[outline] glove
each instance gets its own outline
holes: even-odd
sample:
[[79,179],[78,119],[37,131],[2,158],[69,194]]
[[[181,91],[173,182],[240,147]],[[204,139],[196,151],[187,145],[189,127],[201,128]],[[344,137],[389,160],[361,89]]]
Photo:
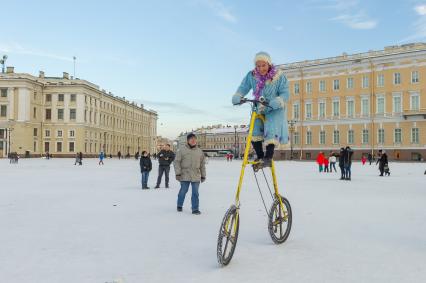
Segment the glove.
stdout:
[[181,175],[176,175],[176,180],[180,182],[181,180]]
[[234,96],[233,94],[232,100],[232,104],[235,105],[239,105],[241,102],[241,98],[243,97],[239,94],[235,94]]
[[207,177],[201,177],[201,183],[205,182],[206,178]]
[[265,113],[267,107],[265,105],[261,104],[259,104],[257,108],[258,111],[256,112],[261,113]]

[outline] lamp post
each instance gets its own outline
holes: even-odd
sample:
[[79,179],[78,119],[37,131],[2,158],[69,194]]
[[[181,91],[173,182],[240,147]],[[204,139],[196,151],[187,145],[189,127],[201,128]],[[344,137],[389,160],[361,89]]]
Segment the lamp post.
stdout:
[[237,155],[237,131],[238,125],[234,125],[234,156],[236,159]]
[[295,126],[295,120],[289,120],[288,122],[289,126],[290,136],[290,160],[293,160],[293,134],[295,129],[294,124]]
[[13,121],[13,119],[9,119],[9,126],[7,130],[8,143],[7,150],[7,154],[8,158],[10,158],[11,148],[11,132],[15,129],[11,126]]

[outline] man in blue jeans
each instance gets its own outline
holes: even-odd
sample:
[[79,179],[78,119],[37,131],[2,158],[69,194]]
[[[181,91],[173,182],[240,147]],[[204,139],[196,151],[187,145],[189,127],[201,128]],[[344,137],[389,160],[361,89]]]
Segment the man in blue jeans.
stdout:
[[199,207],[199,188],[200,182],[204,182],[206,178],[205,159],[204,154],[201,149],[197,145],[197,139],[194,133],[190,133],[187,137],[187,144],[178,150],[174,163],[176,178],[180,183],[181,187],[178,195],[177,204],[177,212],[182,212],[185,197],[191,184],[192,190],[191,202],[192,206],[192,214],[198,215],[201,214]]

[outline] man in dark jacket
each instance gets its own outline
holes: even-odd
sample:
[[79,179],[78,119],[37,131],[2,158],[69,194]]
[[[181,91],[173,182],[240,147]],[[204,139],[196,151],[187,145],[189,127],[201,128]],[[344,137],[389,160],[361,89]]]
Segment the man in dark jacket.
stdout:
[[341,172],[341,176],[340,180],[344,180],[346,177],[344,163],[345,150],[343,147],[340,149],[339,158],[339,167]]
[[348,145],[345,149],[344,158],[343,160],[344,164],[344,169],[346,176],[345,180],[351,180],[351,168],[353,151]]
[[143,151],[140,160],[140,166],[142,177],[142,189],[149,189],[148,184],[147,186],[148,181],[149,173],[152,169],[152,163],[150,158],[147,152],[145,151]]
[[376,164],[380,164],[379,165],[380,176],[383,176],[385,169],[385,165],[388,165],[388,159],[387,155],[385,151],[379,150],[379,158],[376,163]]
[[159,171],[158,175],[157,184],[155,188],[158,189],[160,186],[163,173],[164,171],[165,175],[165,182],[166,188],[169,188],[169,178],[170,166],[174,160],[175,156],[175,154],[170,150],[170,146],[171,145],[167,144],[163,147],[165,148],[159,152],[157,156],[158,157],[159,167]]

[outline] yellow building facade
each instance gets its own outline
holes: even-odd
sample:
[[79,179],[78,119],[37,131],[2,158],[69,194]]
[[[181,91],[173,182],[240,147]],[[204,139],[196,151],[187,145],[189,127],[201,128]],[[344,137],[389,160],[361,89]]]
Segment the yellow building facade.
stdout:
[[127,154],[132,155],[143,150],[155,152],[156,148],[157,124],[157,113],[143,108],[143,106],[132,103],[123,98],[115,96],[101,89],[96,85],[85,80],[71,78],[64,72],[62,77],[46,77],[42,71],[38,77],[23,73],[15,73],[13,67],[8,67],[6,73],[0,75],[0,157],[6,157],[9,152],[16,152],[22,156],[40,156],[47,152],[57,157],[70,157],[81,151],[85,156],[96,156],[101,151],[108,155],[116,155],[120,151],[123,156]]
[[386,150],[390,159],[411,160],[419,160],[426,157],[426,44],[418,43],[399,46],[390,46],[382,50],[350,55],[345,54],[330,58],[279,65],[286,73],[289,83],[290,98],[286,108],[290,127],[291,143],[281,148],[277,158],[289,159],[292,147],[293,159],[314,159],[320,151],[327,153],[338,151],[340,147],[349,146],[355,151],[355,158],[360,158],[362,154],[375,153],[380,149]]

